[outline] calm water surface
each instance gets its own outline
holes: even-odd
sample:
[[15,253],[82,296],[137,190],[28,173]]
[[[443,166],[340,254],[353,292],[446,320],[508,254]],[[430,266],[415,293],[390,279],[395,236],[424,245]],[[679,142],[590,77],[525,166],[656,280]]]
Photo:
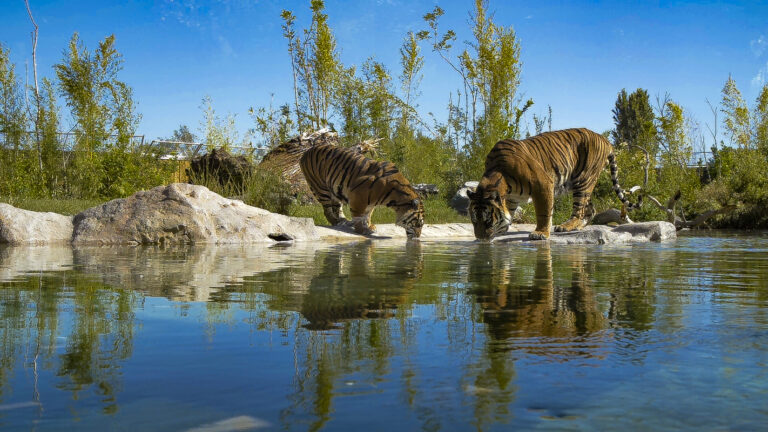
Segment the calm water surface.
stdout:
[[389,242],[274,247],[106,248],[0,248],[0,429],[5,430],[350,430],[509,430],[513,429],[636,430],[759,430],[768,425],[768,233],[745,235],[688,236],[671,243],[614,247],[534,246],[508,244]]

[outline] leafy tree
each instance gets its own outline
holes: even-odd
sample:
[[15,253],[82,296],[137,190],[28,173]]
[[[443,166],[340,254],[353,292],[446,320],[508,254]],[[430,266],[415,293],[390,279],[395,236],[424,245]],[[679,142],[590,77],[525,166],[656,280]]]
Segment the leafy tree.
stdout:
[[275,147],[288,140],[295,132],[295,124],[291,118],[290,105],[284,104],[274,110],[271,101],[269,107],[249,108],[249,113],[254,121],[255,126],[251,131],[264,139],[264,147],[270,149]]
[[284,22],[283,27],[283,35],[288,40],[294,84],[296,123],[300,130],[308,127],[318,129],[328,124],[329,110],[332,104],[332,96],[343,66],[339,59],[335,38],[328,24],[328,16],[324,11],[325,5],[323,0],[312,0],[310,7],[312,11],[312,19],[310,27],[303,31],[303,37],[298,36],[294,28],[295,15],[286,9],[282,11],[281,16]]
[[765,84],[756,100],[756,104],[753,113],[753,122],[755,129],[754,136],[756,147],[768,158],[768,84]]
[[[429,29],[418,33],[418,38],[431,39],[433,51],[437,53],[461,76],[463,83],[463,93],[457,91],[457,106],[449,110],[464,121],[460,131],[456,131],[466,156],[465,173],[477,178],[482,174],[485,156],[498,139],[520,136],[520,119],[525,111],[534,103],[530,99],[521,106],[517,97],[521,64],[520,59],[520,45],[514,30],[495,23],[492,15],[488,14],[487,0],[475,0],[475,12],[471,16],[473,39],[456,59],[450,59],[450,50],[455,39],[455,31],[449,30],[444,33],[439,32],[438,20],[445,13],[438,5],[423,17]],[[461,108],[462,93],[464,104]]]
[[29,120],[24,105],[23,88],[15,71],[15,66],[10,61],[10,51],[4,48],[0,44],[0,131],[3,135],[5,148],[17,151],[23,147],[25,133]]
[[730,141],[739,148],[748,148],[751,140],[750,119],[749,110],[733,78],[729,75],[728,79],[725,84],[722,90],[721,112],[724,114],[723,124],[725,128],[725,132]]
[[654,113],[646,90],[639,88],[634,92],[628,95],[624,88],[618,94],[614,109],[612,111],[615,128],[612,132],[612,137],[616,146],[623,142],[642,147],[652,154],[656,154],[657,147],[656,140],[656,129],[654,125]]
[[696,190],[700,187],[698,173],[687,166],[693,154],[693,144],[689,132],[690,128],[689,121],[686,117],[683,108],[666,96],[663,101],[659,101],[657,120],[657,135],[661,153],[658,158],[660,165],[658,179],[658,190],[661,196],[665,198],[673,196],[677,190],[682,190],[684,199],[689,200],[693,198]]
[[203,98],[200,108],[203,110],[203,119],[201,123],[201,131],[208,151],[218,148],[228,150],[238,142],[238,135],[234,115],[230,114],[223,118],[216,114],[211,97],[207,95]]
[[23,187],[30,184],[28,176],[32,173],[32,168],[26,159],[26,154],[22,152],[26,146],[26,132],[29,122],[29,118],[25,109],[23,88],[19,79],[15,72],[15,66],[10,61],[10,51],[0,46],[0,152],[0,194],[5,193],[14,195],[30,192]]

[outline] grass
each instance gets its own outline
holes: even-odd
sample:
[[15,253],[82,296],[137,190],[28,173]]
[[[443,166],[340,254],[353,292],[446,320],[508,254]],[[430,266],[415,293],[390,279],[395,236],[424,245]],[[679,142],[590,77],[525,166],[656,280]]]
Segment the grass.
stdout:
[[[431,198],[424,201],[425,211],[425,223],[430,224],[438,224],[458,222],[461,223],[470,223],[469,217],[459,215],[456,211],[449,207],[447,202],[443,199],[439,198]],[[288,214],[291,216],[313,218],[315,225],[329,225],[323,213],[321,204],[298,204],[294,203],[290,208]],[[375,208],[372,217],[372,222],[376,224],[395,223],[396,216],[394,211],[384,206]],[[344,206],[344,212],[347,218],[351,217],[348,206]]]
[[37,199],[14,197],[10,198],[2,197],[0,202],[4,202],[21,209],[39,212],[52,212],[67,215],[74,215],[87,209],[104,203],[103,199]]

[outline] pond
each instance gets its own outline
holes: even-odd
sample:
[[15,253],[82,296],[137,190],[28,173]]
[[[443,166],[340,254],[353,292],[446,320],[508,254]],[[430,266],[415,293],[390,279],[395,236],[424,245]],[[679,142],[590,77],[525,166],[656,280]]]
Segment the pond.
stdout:
[[579,246],[387,241],[324,245],[195,247],[179,248],[0,248],[0,430],[404,430],[462,430],[559,429],[593,430],[762,429],[768,422],[768,233],[683,235],[676,242],[623,246]]

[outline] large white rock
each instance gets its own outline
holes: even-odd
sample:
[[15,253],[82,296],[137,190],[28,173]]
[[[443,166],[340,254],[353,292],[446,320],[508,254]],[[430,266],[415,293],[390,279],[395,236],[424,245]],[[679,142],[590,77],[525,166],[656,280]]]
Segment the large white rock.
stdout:
[[50,212],[37,212],[19,209],[8,204],[0,203],[0,243],[5,243],[13,245],[38,245],[67,243],[71,240],[73,229],[72,217]]
[[74,233],[72,238],[73,244],[97,244],[104,245],[127,244],[172,244],[205,243],[224,244],[266,242],[274,242],[274,238],[283,237],[294,240],[318,240],[319,236],[312,220],[308,218],[296,218],[272,213],[266,210],[246,205],[241,201],[224,198],[202,186],[178,183],[137,193],[127,198],[114,200],[82,212],[74,217]]

